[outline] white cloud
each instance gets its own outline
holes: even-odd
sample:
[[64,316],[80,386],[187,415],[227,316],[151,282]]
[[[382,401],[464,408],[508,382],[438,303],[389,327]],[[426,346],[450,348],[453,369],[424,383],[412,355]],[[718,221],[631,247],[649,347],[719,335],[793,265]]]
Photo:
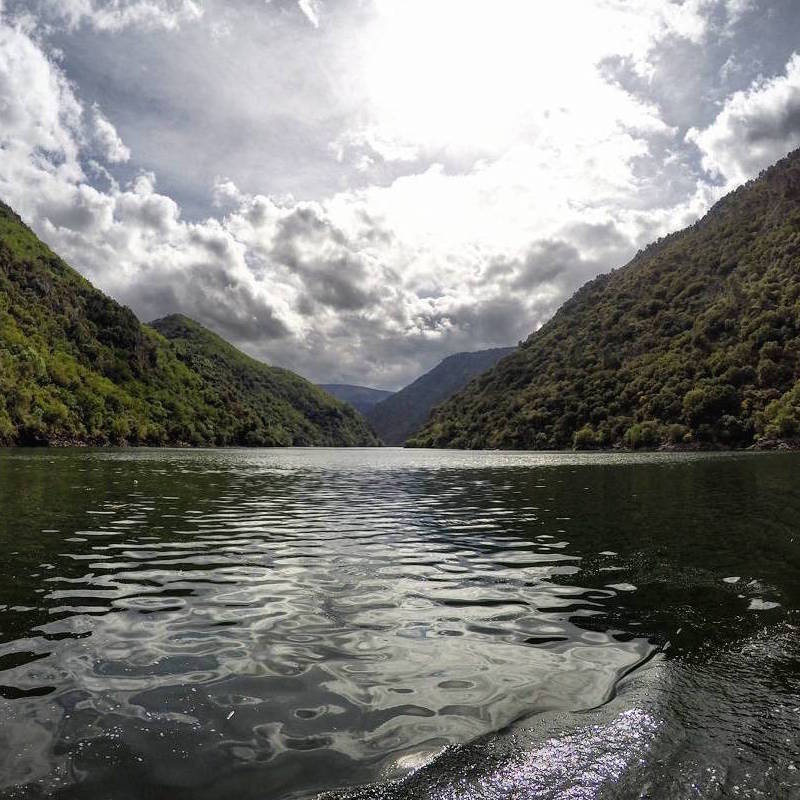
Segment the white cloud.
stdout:
[[729,24],[735,24],[741,20],[744,16],[756,10],[758,5],[757,0],[726,0],[726,8]]
[[100,151],[101,156],[107,161],[113,163],[127,162],[130,158],[131,151],[122,141],[113,125],[102,113],[96,104],[92,109],[93,138]]
[[84,110],[61,72],[53,67],[38,45],[22,29],[3,24],[0,18],[0,114],[4,123],[0,127],[0,142],[4,169],[0,179],[0,189],[7,195],[31,173],[40,172],[57,180],[67,181],[80,179],[82,172],[78,162],[79,140]]
[[322,0],[297,0],[299,8],[311,24],[316,28],[318,28],[320,23],[320,18],[323,8]]
[[739,91],[728,97],[719,113],[711,124],[704,129],[692,128],[687,132],[687,141],[694,143],[702,153],[702,164],[705,169],[724,181],[727,188],[731,188],[749,178],[800,145],[800,55],[794,54],[786,65],[785,75],[756,80],[747,90]]
[[236,185],[232,180],[220,177],[217,177],[214,183],[212,194],[214,206],[218,208],[229,208],[239,204],[242,200],[242,194]]
[[73,28],[85,25],[102,31],[118,31],[130,27],[157,28],[174,30],[183,23],[198,20],[203,12],[201,3],[196,0],[28,0],[25,10],[49,24],[58,24]]
[[[682,2],[669,2],[652,4],[657,7],[656,16],[665,33],[684,38],[696,44],[702,43],[707,33],[709,26],[709,19],[708,12],[717,4],[715,0],[682,0]],[[732,0],[735,4],[736,0]]]

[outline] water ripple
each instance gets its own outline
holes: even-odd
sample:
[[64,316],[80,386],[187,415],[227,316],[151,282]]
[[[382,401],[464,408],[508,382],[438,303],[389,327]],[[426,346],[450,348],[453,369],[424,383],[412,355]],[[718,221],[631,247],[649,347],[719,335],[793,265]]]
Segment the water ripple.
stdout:
[[[593,540],[597,508],[582,490],[592,476],[549,471],[535,462],[518,471],[505,456],[479,470],[435,461],[428,453],[396,464],[322,461],[319,455],[232,452],[64,454],[61,471],[31,454],[14,462],[27,501],[0,487],[4,558],[0,670],[0,794],[26,786],[45,793],[80,785],[108,793],[129,780],[137,797],[149,787],[169,787],[176,797],[274,796],[372,780],[376,775],[503,727],[522,715],[594,708],[612,696],[618,678],[664,643],[651,624],[622,610],[647,582],[633,555],[623,564],[607,527]],[[514,766],[535,775],[549,755],[541,752]],[[719,583],[734,598],[737,586]]]

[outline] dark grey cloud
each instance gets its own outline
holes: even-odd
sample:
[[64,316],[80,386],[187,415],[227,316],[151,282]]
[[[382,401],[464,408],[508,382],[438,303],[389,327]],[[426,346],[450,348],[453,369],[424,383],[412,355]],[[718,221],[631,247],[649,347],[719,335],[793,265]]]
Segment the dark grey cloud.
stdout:
[[[425,313],[416,317],[413,332],[401,333],[388,319],[371,318],[356,314],[339,317],[336,325],[324,337],[317,336],[307,344],[313,354],[316,373],[345,381],[359,375],[372,374],[380,377],[372,382],[391,389],[405,385],[453,353],[514,344],[527,336],[531,328],[530,311],[519,298],[494,297],[476,306],[467,303],[454,306],[446,313]],[[355,355],[359,363],[352,362]]]
[[270,257],[276,262],[301,277],[306,293],[301,296],[298,308],[306,315],[313,314],[318,304],[340,311],[362,310],[378,302],[378,296],[374,289],[367,289],[363,285],[367,277],[367,271],[356,247],[349,242],[343,233],[310,207],[300,207],[279,221]]
[[98,204],[95,198],[83,192],[79,197],[70,197],[67,203],[55,198],[45,200],[41,206],[42,217],[54,225],[60,227],[65,227],[72,230],[84,233],[89,232],[96,222],[98,211]]
[[276,237],[275,252],[287,259],[287,263],[297,260],[295,243],[300,239],[313,242],[324,242],[329,240],[339,245],[343,245],[347,242],[344,234],[327,220],[315,208],[308,206],[301,206],[280,220],[278,233]]
[[750,144],[779,143],[789,142],[800,133],[800,85],[797,91],[790,96],[785,103],[774,109],[763,109],[762,113],[753,115],[749,120],[744,132],[745,141]]
[[562,241],[551,241],[538,244],[528,252],[515,274],[512,285],[515,289],[529,290],[543,284],[550,283],[566,273],[574,270],[581,262],[581,255],[575,246]]
[[376,302],[376,295],[357,286],[345,276],[352,263],[350,259],[342,258],[332,262],[325,263],[325,267],[329,272],[317,271],[306,278],[306,283],[312,298],[321,304],[334,309],[344,311],[361,310]]
[[485,284],[503,287],[509,294],[531,298],[545,297],[557,299],[544,301],[547,308],[554,302],[560,304],[574,289],[599,272],[618,266],[633,253],[633,243],[621,234],[613,223],[594,224],[578,223],[568,227],[564,232],[567,238],[539,240],[531,244],[525,253],[516,259],[503,258],[494,260],[484,273],[482,279]]
[[609,221],[601,223],[578,222],[566,226],[562,232],[564,239],[578,248],[588,248],[594,252],[601,252],[616,255],[630,247],[630,241],[619,229],[615,223]]
[[145,319],[153,319],[179,312],[204,323],[228,339],[244,345],[262,345],[291,335],[288,326],[263,299],[255,296],[249,288],[241,283],[217,262],[192,263],[186,271],[167,272],[152,270],[136,288],[126,291],[124,300]]
[[530,332],[531,326],[536,324],[532,321],[531,308],[522,297],[501,295],[474,303],[466,304],[452,309],[448,315],[459,334],[451,337],[464,343],[459,349],[469,349],[469,342],[481,342],[481,349],[491,346],[503,346],[514,344]]

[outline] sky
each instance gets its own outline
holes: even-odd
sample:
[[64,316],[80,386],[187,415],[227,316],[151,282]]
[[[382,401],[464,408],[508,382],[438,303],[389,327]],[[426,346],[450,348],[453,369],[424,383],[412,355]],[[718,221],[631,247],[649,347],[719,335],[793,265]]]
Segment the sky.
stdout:
[[540,327],[577,288],[596,274],[621,266],[646,244],[699,218],[718,198],[800,145],[800,6],[793,0],[95,0],[0,0],[0,196],[66,261],[146,321],[179,311],[205,324],[254,356],[316,380],[398,389],[454,352],[515,344]]

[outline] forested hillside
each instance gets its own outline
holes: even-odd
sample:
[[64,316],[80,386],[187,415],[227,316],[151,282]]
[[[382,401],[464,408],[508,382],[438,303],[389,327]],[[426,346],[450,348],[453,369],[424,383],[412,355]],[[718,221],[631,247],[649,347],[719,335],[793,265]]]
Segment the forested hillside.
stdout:
[[204,386],[217,394],[236,421],[227,434],[230,440],[243,444],[271,441],[279,445],[323,445],[328,446],[377,445],[377,441],[370,431],[366,422],[354,409],[303,378],[287,370],[269,366],[246,355],[200,324],[180,314],[174,314],[149,324],[173,344],[175,352],[180,361],[201,377]]
[[367,412],[367,418],[383,442],[389,445],[401,445],[422,427],[434,406],[442,402],[467,385],[472,378],[489,369],[501,358],[513,352],[515,348],[497,348],[488,350],[453,354],[442,360],[438,365],[404,388],[376,405]]
[[520,349],[440,407],[410,444],[421,446],[477,448],[657,447],[661,445],[743,447],[764,440],[800,437],[800,154],[799,150],[717,203],[701,221],[648,247],[624,267],[585,285],[538,331],[530,336]]
[[[132,312],[101,293],[44,245],[10,208],[0,202],[0,444],[114,443],[147,444],[370,444],[376,442],[364,421],[352,410],[290,373],[277,369],[269,387],[259,383],[266,367],[248,359],[249,368],[223,374],[231,383],[224,387],[207,361],[200,372],[182,357],[185,353],[152,328],[141,324]],[[256,399],[248,396],[253,385],[263,393]]]

